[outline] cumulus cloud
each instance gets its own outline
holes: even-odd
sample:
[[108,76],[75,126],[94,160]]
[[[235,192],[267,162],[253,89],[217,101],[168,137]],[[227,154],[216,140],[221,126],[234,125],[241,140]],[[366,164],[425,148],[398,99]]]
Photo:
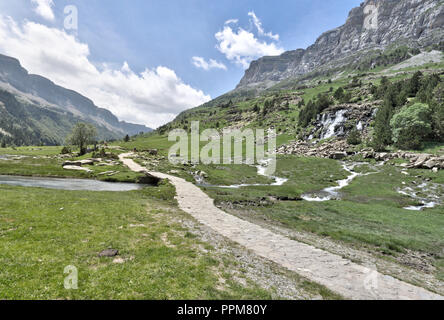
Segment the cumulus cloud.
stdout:
[[203,57],[199,57],[195,56],[196,57],[192,57],[192,61],[193,65],[206,71],[208,71],[212,69],[218,69],[227,70],[227,68],[224,64],[213,59],[208,60],[207,62]]
[[88,45],[62,30],[51,28],[37,23],[26,21],[20,25],[11,18],[0,16],[0,51],[5,54],[19,59],[23,65],[29,72],[47,77],[59,85],[75,90],[93,100],[97,106],[108,109],[122,120],[143,124],[153,127],[157,127],[173,119],[179,112],[209,101],[211,97],[196,89],[184,83],[172,69],[162,66],[152,69],[147,68],[139,74],[133,71],[126,62],[117,68],[103,63],[99,65],[90,61],[89,57],[90,53]]
[[258,31],[258,34],[261,36],[265,36],[277,41],[279,40],[279,36],[278,34],[274,34],[271,32],[265,32],[262,26],[262,22],[260,20],[253,11],[252,11],[247,14],[252,18],[253,25],[254,24]]
[[31,0],[32,3],[36,5],[34,11],[39,15],[45,19],[49,21],[54,21],[55,17],[52,7],[54,6],[53,0]]
[[[269,43],[259,40],[254,33],[247,31],[241,27],[236,31],[229,25],[225,24],[223,30],[216,33],[215,36],[218,42],[217,49],[226,56],[227,59],[236,63],[247,69],[251,61],[263,56],[274,56],[279,55],[284,52],[284,49],[278,46],[273,42]],[[277,35],[273,37],[278,37]]]

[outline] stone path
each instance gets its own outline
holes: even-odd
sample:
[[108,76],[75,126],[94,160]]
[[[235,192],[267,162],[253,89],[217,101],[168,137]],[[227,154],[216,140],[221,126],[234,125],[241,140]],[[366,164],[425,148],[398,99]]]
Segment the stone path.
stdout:
[[373,299],[402,300],[444,300],[442,296],[432,293],[422,288],[414,286],[355,263],[336,255],[303,243],[298,242],[272,232],[264,228],[231,215],[215,207],[213,200],[195,185],[180,178],[157,172],[150,172],[130,159],[131,153],[119,155],[120,160],[132,170],[138,172],[145,172],[162,179],[169,179],[176,188],[178,202],[181,209],[194,217],[201,223],[211,228],[222,235],[238,243],[259,255],[326,287],[348,299],[369,300]]

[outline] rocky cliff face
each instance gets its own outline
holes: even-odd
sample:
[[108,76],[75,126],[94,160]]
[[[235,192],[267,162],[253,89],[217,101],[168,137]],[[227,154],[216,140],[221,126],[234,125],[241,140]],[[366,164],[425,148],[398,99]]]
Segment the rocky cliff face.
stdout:
[[[34,107],[41,107],[42,114],[49,111],[59,113],[63,113],[70,117],[70,122],[75,121],[85,121],[90,122],[97,126],[102,131],[105,138],[111,138],[122,137],[126,134],[133,135],[142,132],[148,132],[152,130],[146,126],[128,123],[121,121],[109,111],[105,109],[97,107],[91,100],[74,91],[58,86],[51,81],[41,76],[29,74],[21,65],[19,61],[13,58],[2,55],[0,55],[0,89],[9,92],[18,98],[18,100],[33,104]],[[34,114],[39,113],[38,109],[34,108]]]
[[314,44],[305,50],[301,49],[287,52],[277,57],[264,57],[252,63],[238,86],[240,88],[268,82],[272,83],[289,78],[303,75],[320,68],[330,68],[344,65],[363,57],[366,51],[378,49],[383,50],[393,44],[402,44],[420,48],[439,43],[444,40],[444,1],[440,0],[367,0],[359,7],[352,9],[346,23],[342,26],[324,33],[317,40]]

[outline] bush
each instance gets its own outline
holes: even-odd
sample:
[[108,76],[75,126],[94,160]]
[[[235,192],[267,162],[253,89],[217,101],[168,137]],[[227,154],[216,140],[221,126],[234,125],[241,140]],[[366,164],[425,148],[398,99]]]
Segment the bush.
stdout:
[[61,151],[61,154],[68,154],[72,153],[72,151],[70,147],[66,146],[64,146]]
[[358,145],[362,143],[362,140],[359,132],[355,127],[349,134],[349,135],[347,139],[347,143],[351,145]]
[[432,133],[431,120],[431,111],[428,105],[420,103],[416,103],[416,104],[402,108],[397,114],[395,114],[390,122],[393,134],[393,139],[396,146],[402,149],[420,149],[422,146],[422,141]]

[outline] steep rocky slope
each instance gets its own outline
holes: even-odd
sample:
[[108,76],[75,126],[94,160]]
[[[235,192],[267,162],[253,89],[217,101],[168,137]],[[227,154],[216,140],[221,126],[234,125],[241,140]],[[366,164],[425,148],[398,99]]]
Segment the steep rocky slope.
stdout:
[[391,46],[405,45],[411,48],[424,48],[439,44],[444,38],[444,1],[440,0],[367,0],[359,7],[352,9],[346,23],[342,26],[324,33],[317,40],[314,44],[305,50],[301,49],[286,52],[279,57],[264,57],[252,63],[237,88],[243,88],[260,84],[268,86],[282,80],[303,75],[315,70],[336,68],[346,66],[368,57],[366,53],[382,51]]
[[128,123],[121,121],[109,111],[98,107],[89,99],[74,91],[58,86],[44,77],[30,74],[21,66],[19,60],[9,57],[0,54],[0,111],[1,115],[0,124],[0,137],[5,136],[14,143],[27,143],[19,132],[24,132],[28,131],[27,135],[32,138],[30,143],[37,143],[54,144],[63,143],[73,124],[79,121],[90,122],[98,128],[100,138],[105,139],[120,138],[127,134],[132,135],[142,132],[148,132],[152,130],[146,126]]

